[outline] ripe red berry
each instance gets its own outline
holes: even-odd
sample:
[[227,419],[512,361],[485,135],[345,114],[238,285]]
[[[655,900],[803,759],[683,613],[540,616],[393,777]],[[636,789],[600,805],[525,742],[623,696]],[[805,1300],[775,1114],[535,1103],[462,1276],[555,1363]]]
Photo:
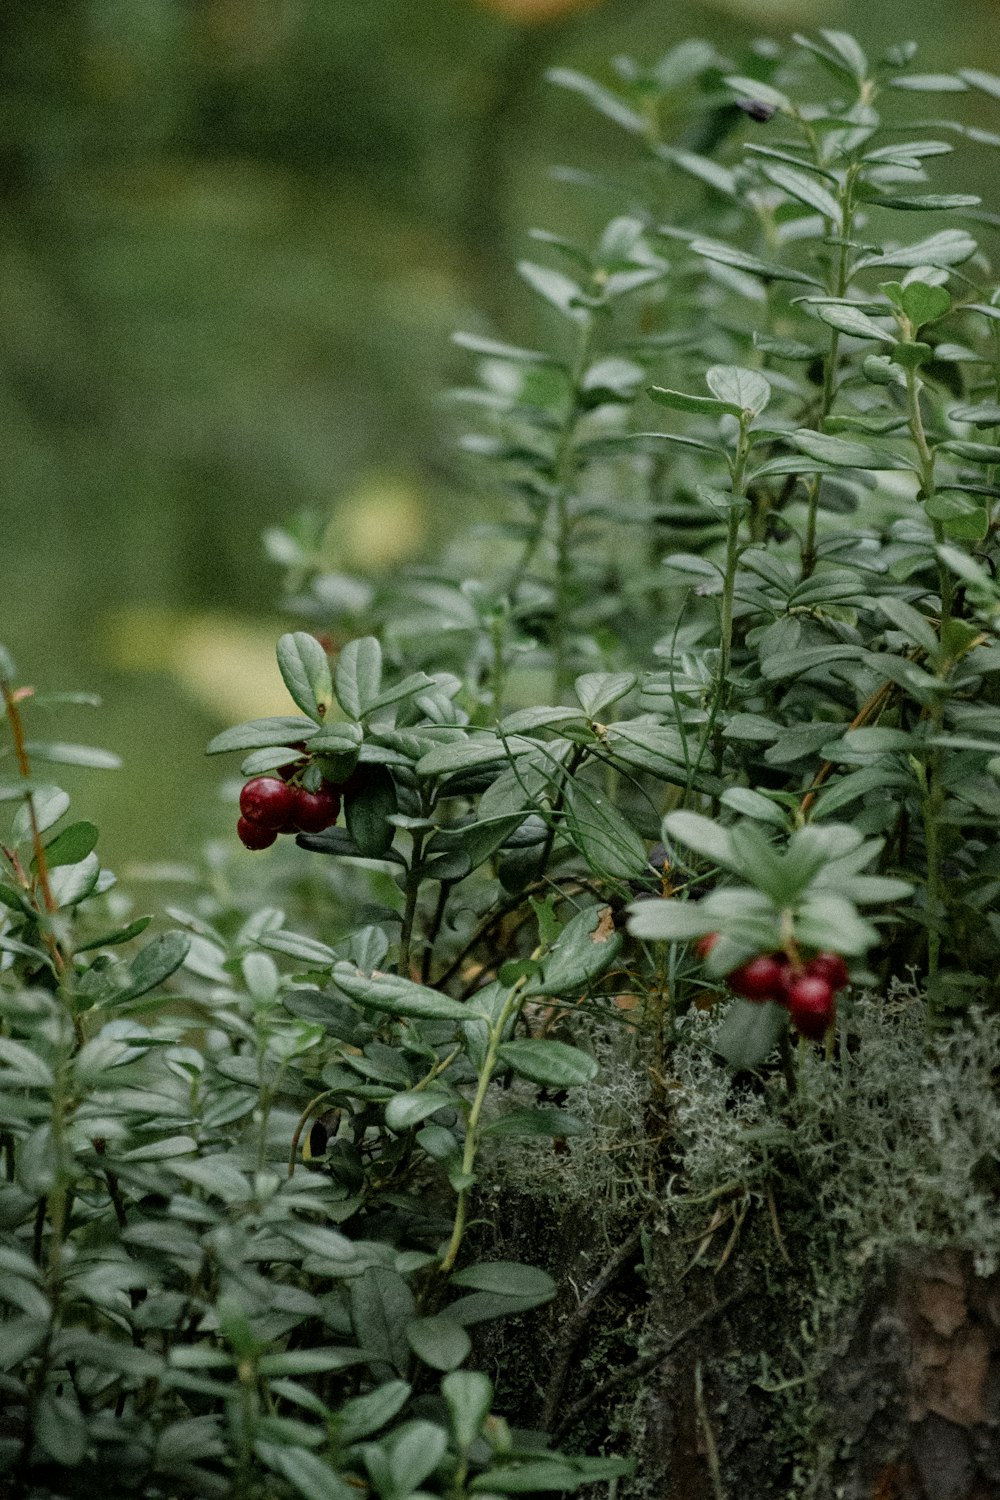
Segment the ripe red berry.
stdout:
[[813,1040],[820,1040],[833,1022],[835,1011],[834,991],[827,979],[815,974],[803,972],[792,979],[787,988],[788,1004],[792,1022],[801,1035]]
[[240,810],[244,819],[265,829],[276,831],[294,814],[296,792],[277,776],[258,776],[245,783],[240,796]]
[[766,954],[755,957],[728,975],[729,986],[735,993],[753,1001],[779,1000],[783,998],[784,982],[787,959],[781,954]]
[[830,952],[823,952],[818,954],[806,964],[805,972],[810,975],[815,975],[825,979],[834,992],[841,989],[849,982],[849,971],[843,958],[838,954]]
[[336,823],[340,810],[340,797],[327,783],[323,783],[317,792],[309,792],[300,787],[294,791],[295,801],[293,820],[300,831],[315,833],[320,832]]
[[277,835],[275,831],[253,822],[242,816],[238,821],[237,832],[238,836],[245,847],[251,850],[261,850],[267,848],[276,841]]
[[704,935],[698,939],[695,945],[695,952],[700,959],[705,960],[719,941],[721,936],[720,932],[711,932]]

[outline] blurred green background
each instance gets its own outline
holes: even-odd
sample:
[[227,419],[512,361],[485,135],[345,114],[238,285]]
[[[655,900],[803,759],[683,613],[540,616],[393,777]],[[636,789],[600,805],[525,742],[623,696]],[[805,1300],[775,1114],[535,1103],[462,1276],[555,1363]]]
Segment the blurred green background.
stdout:
[[[439,396],[465,366],[448,335],[460,324],[528,338],[538,311],[511,271],[530,224],[589,234],[603,208],[548,175],[554,161],[614,171],[635,149],[615,128],[542,79],[557,62],[608,77],[608,60],[621,51],[650,62],[681,38],[700,34],[733,53],[755,36],[829,24],[854,30],[873,49],[910,36],[921,44],[921,68],[995,64],[1000,21],[997,0],[723,0],[698,5],[665,0],[5,0],[0,10],[0,554],[3,560],[0,630],[29,682],[101,692],[104,712],[66,711],[45,730],[117,749],[125,771],[60,776],[102,828],[109,863],[190,857],[207,835],[231,833],[233,813],[218,800],[219,762],[204,761],[203,744],[224,723],[283,705],[270,642],[285,624],[275,613],[279,577],[260,547],[263,528],[309,509],[329,518],[330,563],[357,571],[428,553],[466,507]],[[996,106],[980,96],[973,119],[997,129]]]

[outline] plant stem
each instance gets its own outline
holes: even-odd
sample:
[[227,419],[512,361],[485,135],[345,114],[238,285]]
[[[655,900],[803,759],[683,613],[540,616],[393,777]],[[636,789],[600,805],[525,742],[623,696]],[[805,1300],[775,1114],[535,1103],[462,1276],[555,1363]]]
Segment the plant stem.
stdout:
[[[848,242],[852,233],[854,220],[853,193],[856,169],[853,165],[848,171],[841,196],[841,239],[836,272],[830,292],[839,299],[845,296],[848,283]],[[815,567],[818,500],[822,478],[819,474],[813,478],[808,490],[806,527],[801,556],[801,575],[803,580],[810,577]],[[817,430],[822,430],[824,420],[832,409],[836,394],[836,374],[839,357],[840,335],[838,330],[831,328],[829,347],[824,367],[824,379],[820,409],[817,421]]]
[[[499,1047],[508,1024],[523,1002],[523,992],[528,976],[523,974],[511,987],[496,1022],[489,1027],[489,1041],[467,1123],[461,1170],[463,1178],[470,1177],[474,1166],[479,1142],[479,1124],[488,1091],[496,1066]],[[461,1246],[466,1224],[469,1187],[463,1186],[459,1191],[452,1233],[448,1247],[439,1267],[440,1272],[447,1273],[453,1268]],[[538,947],[531,956],[534,961],[541,956],[543,949]]]
[[413,833],[411,856],[407,870],[405,886],[405,901],[400,938],[399,973],[406,978],[410,978],[410,954],[417,901],[422,878],[419,873],[419,869],[425,835],[423,829]]
[[731,502],[728,517],[725,565],[721,613],[719,666],[717,684],[709,724],[709,733],[719,710],[725,706],[728,696],[728,679],[731,659],[734,609],[735,581],[740,552],[739,533],[744,508],[746,467],[750,450],[748,438],[749,412],[741,420],[738,444],[732,467],[731,490]]
[[[26,782],[30,780],[30,763],[27,755],[22,719],[17,697],[8,681],[0,678],[0,690],[11,734],[20,777]],[[27,791],[25,797],[31,828],[32,842],[39,887],[41,891],[46,913],[51,914],[58,908],[50,887],[44,846],[42,842],[31,791]],[[62,967],[61,955],[56,951],[53,956],[58,958],[58,967]]]
[[[941,872],[940,821],[944,798],[940,746],[932,745],[927,752],[925,781],[920,801],[925,835],[928,979],[934,980],[939,968],[945,892]],[[909,428],[919,459],[921,495],[925,504],[934,497],[935,490],[935,455],[927,440],[920,404],[920,383],[915,369],[907,368],[905,372],[909,415]],[[944,670],[946,632],[954,608],[954,588],[951,573],[939,557],[938,570],[941,604],[941,674]],[[943,696],[936,692],[929,708],[935,738],[943,731]],[[939,547],[945,540],[942,522],[932,518],[935,541]],[[928,1018],[933,1020],[934,1002],[932,997],[928,1010]]]
[[570,375],[570,386],[566,416],[558,438],[553,463],[556,489],[551,508],[555,523],[555,568],[552,634],[554,702],[558,702],[567,685],[569,616],[571,604],[573,518],[571,503],[577,469],[574,441],[579,415],[579,396],[581,384],[590,356],[593,317],[587,312],[581,319],[577,351]]

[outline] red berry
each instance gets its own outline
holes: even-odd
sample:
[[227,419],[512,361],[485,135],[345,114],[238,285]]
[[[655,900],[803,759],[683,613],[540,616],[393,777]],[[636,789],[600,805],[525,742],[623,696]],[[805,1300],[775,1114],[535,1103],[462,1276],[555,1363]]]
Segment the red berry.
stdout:
[[787,988],[788,1004],[792,1022],[801,1035],[813,1040],[820,1040],[833,1022],[835,1011],[834,991],[828,980],[817,974],[803,972],[792,979]]
[[276,842],[277,832],[242,817],[238,820],[237,829],[237,834],[243,844],[250,850],[262,850]]
[[768,954],[755,957],[728,975],[729,986],[735,993],[753,1001],[777,1000],[783,998],[784,980],[787,961],[782,954]]
[[849,981],[849,971],[843,958],[838,954],[830,952],[823,952],[818,954],[807,963],[805,970],[806,974],[818,976],[824,979],[834,991],[840,991]]
[[240,809],[244,819],[266,829],[276,831],[294,815],[296,792],[277,776],[258,776],[245,783],[240,796]]
[[305,832],[318,833],[335,824],[340,813],[340,797],[327,783],[323,783],[317,792],[309,792],[301,787],[295,790],[295,804],[293,818],[299,830]]
[[719,941],[721,936],[720,932],[711,932],[704,935],[698,939],[695,945],[695,952],[700,959],[705,960]]

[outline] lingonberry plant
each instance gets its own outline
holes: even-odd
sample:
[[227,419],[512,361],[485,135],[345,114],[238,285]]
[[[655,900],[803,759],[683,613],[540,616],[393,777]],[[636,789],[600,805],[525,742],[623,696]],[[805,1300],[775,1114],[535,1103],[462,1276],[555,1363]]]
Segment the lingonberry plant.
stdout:
[[[993,74],[919,75],[905,46],[871,63],[851,37],[831,31],[733,63],[702,42],[676,49],[652,69],[621,59],[614,89],[561,69],[553,77],[634,136],[643,154],[615,217],[584,246],[539,233],[544,261],[520,267],[558,321],[553,349],[517,348],[481,332],[457,338],[476,358],[479,384],[456,395],[479,419],[465,445],[485,482],[517,508],[460,549],[491,563],[472,578],[443,563],[383,590],[318,570],[305,533],[271,534],[304,624],[278,642],[278,662],[296,712],[225,729],[208,750],[243,755],[238,838],[254,851],[294,834],[298,861],[317,854],[323,895],[300,923],[274,907],[240,911],[214,889],[147,945],[95,854],[93,825],[77,822],[49,838],[69,800],[34,777],[35,762],[90,754],[25,738],[34,697],[0,659],[7,729],[18,775],[0,793],[18,807],[4,853],[0,1112],[8,1180],[0,1185],[5,1415],[0,1457],[15,1496],[91,1487],[159,1495],[500,1495],[565,1490],[625,1473],[621,1460],[568,1457],[492,1415],[493,1382],[470,1367],[470,1326],[541,1305],[556,1292],[547,1270],[477,1257],[486,1147],[520,1136],[562,1145],[581,1128],[566,1095],[589,1084],[626,1024],[645,1050],[658,1131],[669,1118],[667,1071],[691,1007],[717,1004],[716,1064],[784,1078],[789,1099],[817,1056],[833,1069],[837,997],[850,982],[881,987],[914,969],[928,978],[928,1028],[959,1024],[971,999],[996,1005],[1000,733],[996,511],[1000,413],[1000,291],[968,225],[993,223],[974,196],[924,190],[930,167],[960,140],[991,150],[1000,137],[949,119],[915,122],[895,105],[908,94],[1000,91]],[[663,138],[681,105],[692,123],[676,141]],[[558,1431],[559,1388],[544,1404],[545,1426]],[[927,214],[947,215],[951,228],[925,233]]]

